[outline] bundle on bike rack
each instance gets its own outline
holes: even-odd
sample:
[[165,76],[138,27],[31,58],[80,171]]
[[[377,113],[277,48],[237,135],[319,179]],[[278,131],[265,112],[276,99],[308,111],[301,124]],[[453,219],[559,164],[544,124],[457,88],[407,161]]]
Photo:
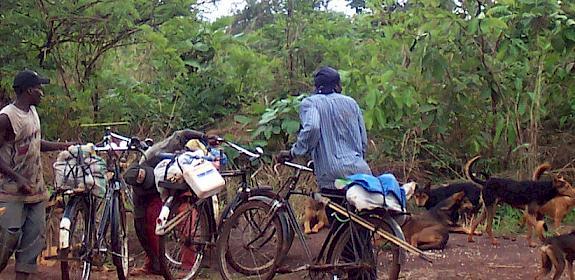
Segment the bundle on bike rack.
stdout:
[[166,159],[160,162],[154,169],[154,175],[156,179],[156,185],[163,200],[167,197],[167,192],[160,186],[159,181],[167,181],[173,183],[186,183],[195,194],[200,198],[205,198],[216,194],[223,190],[225,185],[225,181],[213,164],[207,160],[203,151],[200,149],[192,152],[187,152],[177,155],[172,159]]
[[382,207],[390,211],[401,213],[406,212],[406,194],[404,189],[400,187],[398,182],[392,174],[383,174],[377,177],[364,174],[356,174],[347,177],[346,179],[340,179],[336,181],[336,188],[342,189],[346,189],[346,199],[355,207],[359,210],[370,210]]
[[104,197],[106,190],[107,179],[106,178],[106,162],[100,157],[96,155],[93,144],[86,145],[75,145],[71,146],[65,151],[59,153],[56,161],[53,165],[55,177],[55,186],[58,191],[69,191],[76,193],[88,191],[92,191],[92,194],[99,197]]

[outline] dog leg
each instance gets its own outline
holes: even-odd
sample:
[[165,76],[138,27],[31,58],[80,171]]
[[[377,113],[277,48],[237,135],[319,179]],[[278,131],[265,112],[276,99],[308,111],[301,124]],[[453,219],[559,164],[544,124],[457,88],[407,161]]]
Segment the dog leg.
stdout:
[[449,231],[450,233],[454,233],[469,234],[470,232],[470,231],[462,226],[459,225],[449,226]]
[[558,280],[561,276],[563,272],[565,265],[565,259],[563,254],[561,253],[557,254],[557,250],[553,250],[553,248],[550,248],[546,251],[551,251],[551,254],[548,254],[552,263],[555,268],[555,273],[553,277],[553,280]]
[[468,233],[468,242],[474,242],[473,238],[473,234],[477,228],[479,224],[485,221],[487,213],[487,209],[485,206],[479,218],[474,221],[473,222],[470,229]]
[[491,241],[492,245],[498,245],[498,241],[494,237],[492,229],[494,216],[495,216],[496,208],[496,204],[494,204],[489,207],[486,207],[487,212],[486,225],[486,230],[485,230],[489,237]]
[[322,220],[321,222],[321,220],[317,222],[311,230],[314,233],[318,233],[325,225]]
[[571,260],[567,260],[567,272],[570,280],[575,280],[575,276],[573,270],[573,264]]
[[528,229],[527,238],[528,243],[530,247],[534,247],[536,246],[535,242],[531,239],[532,235],[532,229],[534,229],[537,237],[543,242],[544,240],[543,232],[544,230],[544,221],[540,220],[537,220],[534,216],[530,214],[525,214],[525,218],[527,222]]
[[418,233],[417,247],[422,250],[430,250],[434,249],[441,250],[445,249],[448,239],[449,233],[445,232],[443,226],[435,226],[433,227],[427,228]]
[[541,265],[541,272],[536,275],[535,280],[543,279],[551,270],[553,265],[550,256],[552,253],[548,245],[547,245],[540,247]]
[[311,234],[312,232],[311,226],[310,224],[310,220],[308,219],[307,218],[305,222],[304,220],[304,233],[307,234]]
[[329,225],[329,221],[327,217],[327,215],[325,211],[325,208],[321,208],[321,209],[317,211],[317,213],[318,223],[313,227],[312,231],[316,232],[317,233],[318,232],[324,227],[328,225]]
[[559,280],[562,274],[565,267],[565,263],[564,260],[557,260],[557,265],[555,266],[556,270],[556,271],[553,277],[553,280]]
[[415,247],[418,247],[418,238],[419,233],[416,233],[412,235],[410,239],[410,244]]
[[562,209],[556,209],[554,217],[553,216],[554,222],[554,232],[556,235],[560,235],[560,231],[559,231],[561,227],[561,223],[564,218],[568,212],[567,209]]

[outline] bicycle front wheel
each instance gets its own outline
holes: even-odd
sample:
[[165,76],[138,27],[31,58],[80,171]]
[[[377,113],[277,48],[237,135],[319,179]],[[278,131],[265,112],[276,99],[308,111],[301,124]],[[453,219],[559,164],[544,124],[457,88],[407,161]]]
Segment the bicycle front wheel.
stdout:
[[119,196],[119,193],[116,193],[113,198],[112,205],[112,212],[110,226],[111,224],[111,238],[112,260],[116,268],[118,279],[122,280],[127,279],[129,266],[128,243],[128,235],[127,228],[125,211],[122,200]]
[[231,217],[225,223],[216,244],[215,258],[218,265],[220,273],[223,279],[273,279],[275,266],[279,265],[279,261],[282,257],[283,239],[283,230],[281,222],[277,215],[275,215],[269,219],[270,211],[270,205],[264,202],[255,200],[249,201],[239,206]]
[[60,236],[62,239],[58,241],[64,247],[59,249],[59,255],[61,259],[61,272],[63,280],[89,280],[91,272],[91,262],[89,248],[91,248],[92,241],[94,236],[91,232],[90,227],[90,221],[88,205],[83,197],[78,196],[72,199],[68,204],[65,209],[61,223]]
[[170,208],[170,214],[168,217],[168,223],[178,221],[172,229],[159,237],[159,253],[160,257],[159,262],[165,278],[169,280],[180,279],[194,279],[199,273],[202,261],[207,250],[207,246],[211,240],[209,226],[209,218],[206,211],[201,207],[196,207],[196,204],[186,202],[174,203]]
[[[377,233],[371,232],[357,224],[346,223],[342,225],[340,230],[332,237],[332,243],[331,247],[328,251],[328,257],[329,263],[335,266],[335,270],[322,278],[331,279],[335,276],[341,279],[381,279],[396,280],[399,276],[400,268],[399,247],[379,236]],[[394,233],[386,222],[374,216],[364,216],[365,219],[379,228],[393,235]]]

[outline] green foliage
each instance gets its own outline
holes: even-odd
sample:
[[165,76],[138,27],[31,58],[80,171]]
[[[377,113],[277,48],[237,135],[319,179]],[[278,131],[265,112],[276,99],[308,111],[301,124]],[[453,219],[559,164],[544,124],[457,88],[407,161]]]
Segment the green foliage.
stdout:
[[517,234],[523,231],[525,227],[522,227],[523,212],[508,205],[506,204],[498,206],[497,213],[494,219],[493,226],[494,231],[500,234]]
[[265,110],[258,122],[257,127],[252,136],[264,140],[263,144],[275,143],[284,146],[288,141],[290,135],[294,135],[300,128],[300,124],[298,116],[299,107],[303,99],[307,95],[300,95],[298,96],[290,96],[284,99],[274,100]]
[[[143,134],[162,134],[181,127],[205,128],[233,119],[245,130],[251,130],[255,139],[278,147],[293,140],[298,126],[297,108],[301,98],[292,95],[312,91],[312,72],[324,64],[340,69],[344,93],[355,98],[363,110],[370,137],[378,144],[376,158],[402,158],[407,156],[435,162],[429,165],[434,171],[452,169],[471,154],[484,153],[502,168],[511,162],[522,163],[527,159],[537,160],[538,135],[542,128],[570,130],[575,122],[575,4],[571,1],[539,0],[503,0],[478,6],[476,1],[461,2],[430,0],[407,1],[403,6],[388,0],[346,1],[351,7],[362,12],[350,17],[325,10],[326,1],[283,0],[273,1],[250,1],[238,14],[209,23],[197,20],[194,0],[164,1],[99,1],[93,0],[56,2],[6,0],[0,7],[0,35],[5,39],[0,50],[0,102],[5,103],[11,98],[11,79],[17,70],[29,67],[51,77],[54,83],[47,88],[45,102],[40,109],[45,134],[50,138],[68,138],[77,135],[77,125],[86,122],[128,120],[131,132]],[[405,134],[418,146],[405,154]]]

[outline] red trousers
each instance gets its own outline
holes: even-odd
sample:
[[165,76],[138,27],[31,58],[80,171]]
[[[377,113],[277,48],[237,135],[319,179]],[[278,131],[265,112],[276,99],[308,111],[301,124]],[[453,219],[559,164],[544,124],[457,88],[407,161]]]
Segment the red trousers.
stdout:
[[[159,237],[155,233],[155,225],[163,204],[159,196],[155,196],[147,202],[144,230],[148,241],[148,246],[153,256],[147,256],[145,267],[153,270],[154,263],[157,263],[159,255]],[[196,224],[198,222],[197,215],[198,211],[194,208],[189,218],[183,221],[173,230],[179,230],[178,235],[182,244],[180,250],[182,265],[182,269],[191,269],[195,263],[196,253],[196,246],[190,241],[199,238],[195,236]],[[189,205],[187,204],[181,204],[177,211],[185,211]],[[192,239],[187,242],[186,239]]]

